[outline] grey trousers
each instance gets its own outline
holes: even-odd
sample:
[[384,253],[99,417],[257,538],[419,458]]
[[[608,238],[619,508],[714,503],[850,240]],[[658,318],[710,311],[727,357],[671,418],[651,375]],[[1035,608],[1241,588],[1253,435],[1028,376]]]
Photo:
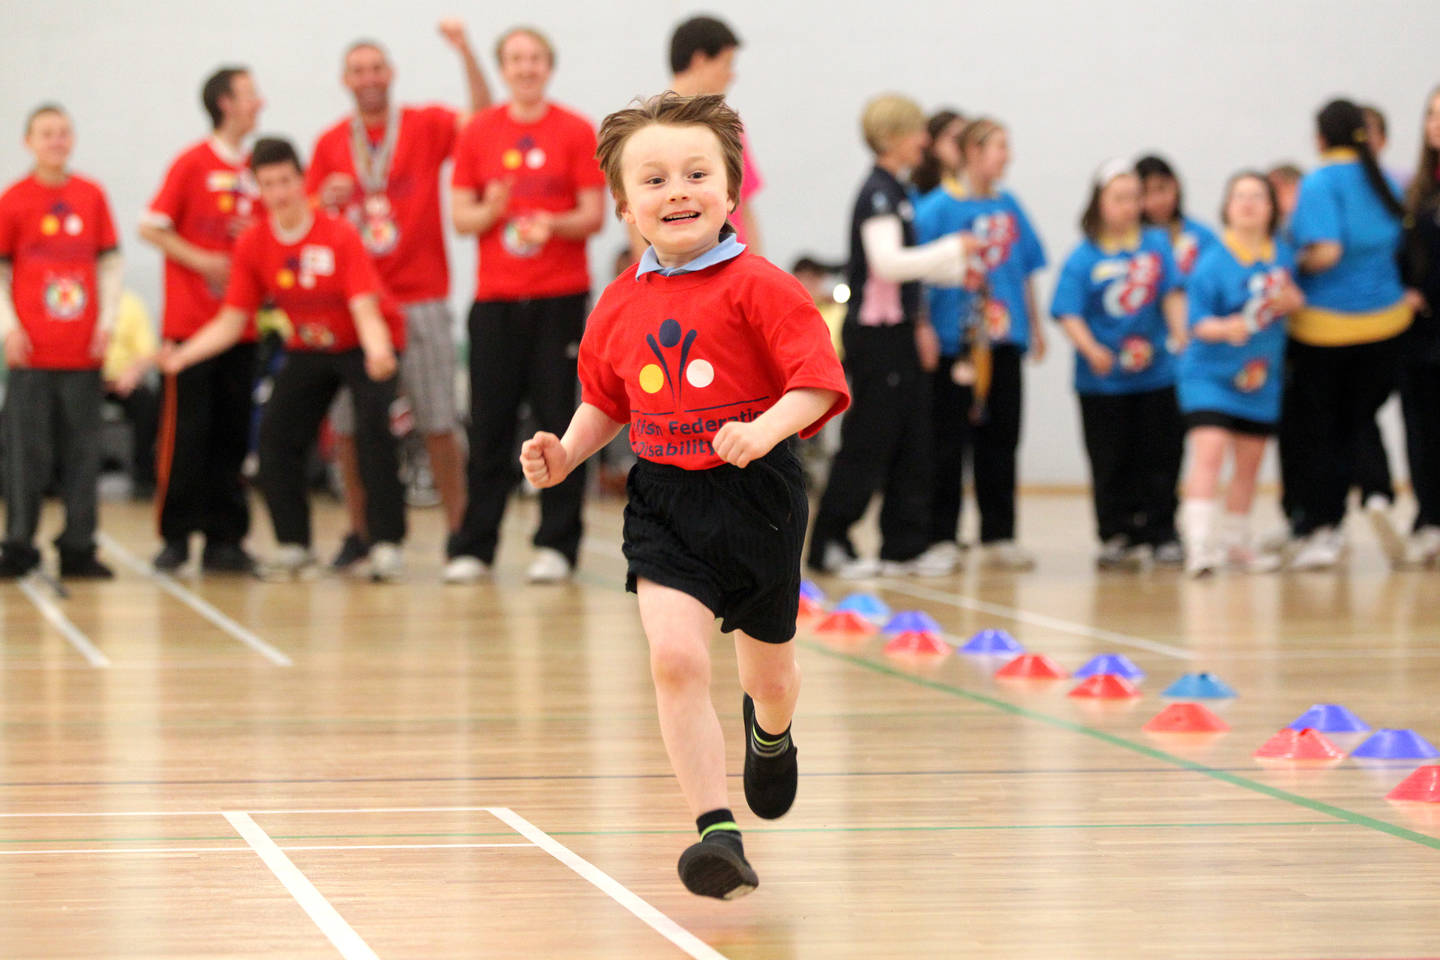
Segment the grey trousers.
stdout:
[[57,473],[65,509],[66,526],[55,544],[64,552],[87,553],[93,551],[97,516],[97,488],[101,462],[99,439],[102,392],[101,375],[99,370],[11,369],[7,377],[4,410],[0,414],[0,432],[4,446],[4,488],[6,504],[5,544],[17,547],[31,547],[37,531],[45,491]]

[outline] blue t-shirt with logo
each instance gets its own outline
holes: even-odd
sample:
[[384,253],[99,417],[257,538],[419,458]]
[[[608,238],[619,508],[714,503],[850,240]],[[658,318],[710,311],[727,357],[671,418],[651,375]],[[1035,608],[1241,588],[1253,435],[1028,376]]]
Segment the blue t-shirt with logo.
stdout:
[[[1401,220],[1388,211],[1370,183],[1359,160],[1344,158],[1351,153],[1343,150],[1340,159],[1329,162],[1303,176],[1290,226],[1296,249],[1320,242],[1338,242],[1344,250],[1335,267],[1318,273],[1299,273],[1298,283],[1306,297],[1307,306],[1346,313],[1366,313],[1394,306],[1404,296],[1396,260],[1401,231]],[[1395,184],[1387,177],[1388,188],[1398,194]]]
[[1271,425],[1280,419],[1283,360],[1286,340],[1284,317],[1276,315],[1269,302],[1281,285],[1295,274],[1293,251],[1281,241],[1274,241],[1270,249],[1254,260],[1243,259],[1224,241],[1202,255],[1187,284],[1189,326],[1193,329],[1203,319],[1240,314],[1252,319],[1259,328],[1244,345],[1199,340],[1193,336],[1178,361],[1178,399],[1182,412],[1216,412]]
[[1075,390],[1081,394],[1128,394],[1160,389],[1175,384],[1174,357],[1167,348],[1168,331],[1160,304],[1165,296],[1181,284],[1166,231],[1146,228],[1129,249],[1104,249],[1088,239],[1081,242],[1065,262],[1052,297],[1051,312],[1053,317],[1078,316],[1084,320],[1096,340],[1116,354],[1116,363],[1104,378],[1094,373],[1078,350],[1075,359]]
[[1181,220],[1181,227],[1172,244],[1172,253],[1182,281],[1190,276],[1198,263],[1201,256],[1222,242],[1212,229],[1203,223],[1185,215]]
[[965,287],[928,286],[930,317],[946,356],[959,354],[966,328],[974,319],[976,292],[983,283],[989,287],[983,317],[991,344],[1013,344],[1026,351],[1029,344],[1029,317],[1025,296],[1027,277],[1047,264],[1041,241],[1017,199],[1006,190],[985,198],[968,195],[962,186],[953,182],[937,187],[922,198],[916,208],[916,237],[921,244],[958,231],[971,232],[984,246],[970,258]]

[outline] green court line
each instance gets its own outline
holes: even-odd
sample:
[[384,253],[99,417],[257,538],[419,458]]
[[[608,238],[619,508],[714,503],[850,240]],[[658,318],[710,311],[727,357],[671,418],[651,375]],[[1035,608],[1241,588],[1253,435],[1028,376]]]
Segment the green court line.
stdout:
[[1336,819],[1435,849],[1440,851],[1440,839],[1356,812],[1268,785],[1230,772],[1213,768],[1111,733],[939,681],[917,676],[862,657],[833,650],[813,641],[799,640],[798,644],[808,650],[879,674],[978,703],[1018,716],[1089,737],[1143,756],[1192,771],[1222,782],[1293,804]]
[[[752,827],[745,830],[747,834],[894,833],[925,833],[999,831],[1224,828],[1340,826],[1341,822],[1336,819],[1285,821],[1122,823],[935,825],[835,827]],[[479,832],[400,833],[319,835],[271,835],[274,840],[450,839],[517,836],[513,831],[487,831]],[[170,843],[235,840],[239,850],[244,848],[243,840],[235,835],[211,836],[65,838],[61,839],[5,839],[0,842],[6,844],[103,843],[130,843],[135,842]],[[684,829],[640,829],[549,831],[550,836],[595,837],[647,835],[688,835],[695,831]]]

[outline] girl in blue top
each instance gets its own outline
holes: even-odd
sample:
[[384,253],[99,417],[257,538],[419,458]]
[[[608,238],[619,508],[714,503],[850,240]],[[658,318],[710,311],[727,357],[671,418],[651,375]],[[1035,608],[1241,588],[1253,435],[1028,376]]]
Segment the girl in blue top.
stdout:
[[1140,182],[1127,163],[1112,161],[1101,167],[1093,182],[1090,202],[1080,222],[1086,237],[1067,259],[1055,288],[1051,312],[1076,348],[1075,389],[1079,393],[1086,448],[1090,461],[1099,534],[1103,547],[1097,561],[1102,568],[1141,566],[1153,555],[1157,563],[1178,564],[1184,561],[1174,526],[1183,431],[1175,396],[1174,350],[1182,349],[1186,339],[1185,300],[1167,236],[1160,230],[1141,230]]
[[[1317,116],[1323,164],[1303,178],[1292,223],[1300,285],[1307,303],[1292,316],[1287,361],[1290,371],[1284,402],[1287,441],[1292,442],[1292,532],[1303,541],[1290,564],[1297,569],[1324,569],[1338,563],[1342,542],[1339,535],[1348,488],[1357,471],[1350,462],[1383,403],[1396,388],[1401,357],[1401,336],[1411,324],[1412,310],[1401,285],[1397,257],[1403,211],[1394,185],[1381,171],[1370,148],[1361,109],[1347,100],[1328,103]],[[1382,504],[1367,511],[1384,546],[1395,558],[1403,548]]]
[[[1247,170],[1230,178],[1222,211],[1224,240],[1201,256],[1186,287],[1191,341],[1179,359],[1178,400],[1189,431],[1190,468],[1185,481],[1180,523],[1187,553],[1186,571],[1198,577],[1228,563],[1254,573],[1277,568],[1278,557],[1256,555],[1250,545],[1249,516],[1266,439],[1279,420],[1285,339],[1284,317],[1303,304],[1303,297],[1291,279],[1294,262],[1290,248],[1275,239],[1279,213],[1274,189],[1263,174]],[[1223,516],[1217,524],[1219,478],[1227,451],[1232,451],[1234,465]]]
[[[966,125],[960,138],[963,160],[958,177],[945,180],[921,200],[916,211],[917,241],[924,243],[960,230],[976,242],[962,286],[928,286],[930,318],[940,343],[941,361],[932,373],[932,410],[936,441],[934,493],[930,507],[932,543],[955,545],[961,511],[963,462],[969,446],[980,518],[980,538],[987,566],[1021,571],[1033,567],[1034,559],[1015,544],[1016,456],[1019,442],[1022,404],[1021,356],[1029,350],[1037,361],[1044,356],[1045,340],[1030,277],[1046,264],[1044,249],[1021,205],[1010,192],[997,188],[1009,161],[1007,131],[995,120],[982,117]],[[988,385],[975,383],[967,358],[976,323],[983,323],[989,346],[990,372]]]
[[1201,256],[1220,241],[1208,226],[1184,214],[1183,193],[1177,174],[1167,160],[1155,155],[1147,155],[1136,162],[1135,171],[1141,182],[1143,215],[1144,224],[1165,230],[1172,243],[1172,252],[1181,277],[1188,278]]

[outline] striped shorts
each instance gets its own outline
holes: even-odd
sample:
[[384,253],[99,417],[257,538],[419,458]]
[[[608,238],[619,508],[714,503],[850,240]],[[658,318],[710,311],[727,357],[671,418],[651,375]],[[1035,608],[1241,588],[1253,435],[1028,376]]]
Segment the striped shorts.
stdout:
[[[423,435],[449,433],[457,427],[456,380],[457,371],[452,317],[446,300],[430,300],[404,305],[407,338],[406,348],[399,358],[399,392],[408,399],[414,416],[415,429]],[[336,396],[329,412],[330,427],[336,434],[354,436],[353,406],[348,389],[342,389]]]

